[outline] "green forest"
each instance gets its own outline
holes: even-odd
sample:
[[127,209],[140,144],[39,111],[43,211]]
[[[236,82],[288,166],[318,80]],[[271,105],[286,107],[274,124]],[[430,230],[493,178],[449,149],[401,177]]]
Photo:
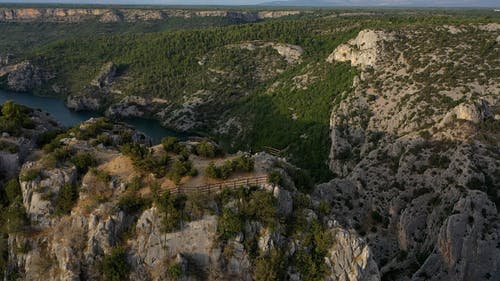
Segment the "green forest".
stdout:
[[[200,90],[208,90],[216,94],[210,104],[204,107],[202,113],[206,120],[204,127],[196,128],[196,133],[210,136],[216,139],[229,151],[243,150],[260,151],[267,146],[279,149],[295,164],[308,170],[316,181],[323,181],[332,177],[327,166],[329,146],[329,118],[332,107],[348,94],[357,71],[346,64],[332,64],[324,62],[327,56],[340,44],[354,37],[360,30],[368,28],[402,29],[406,25],[429,25],[497,21],[493,18],[470,18],[467,14],[453,17],[442,15],[420,16],[418,12],[411,16],[402,13],[384,17],[353,17],[307,16],[269,20],[261,22],[244,24],[223,18],[170,19],[164,22],[133,24],[110,24],[88,23],[83,27],[79,24],[69,24],[41,23],[30,26],[26,24],[0,24],[0,32],[18,34],[14,40],[0,39],[0,45],[16,54],[18,60],[28,59],[53,74],[54,78],[41,88],[34,90],[39,95],[54,95],[50,87],[55,84],[64,86],[68,92],[59,95],[82,93],[106,62],[114,62],[118,67],[118,76],[112,88],[121,93],[111,97],[117,101],[128,95],[162,98],[179,107],[186,98]],[[252,41],[282,43],[297,45],[304,49],[299,63],[288,64],[271,48],[260,49],[255,52],[230,48],[226,46]],[[228,120],[234,117],[238,118],[244,128],[242,132],[216,133],[213,129],[221,119]],[[295,87],[292,82],[294,77],[306,75],[316,78],[306,88]],[[262,81],[256,78],[261,69],[271,64],[279,70]],[[11,42],[25,42],[24,46]],[[30,36],[28,41],[19,36]],[[204,58],[208,63],[200,63]]]

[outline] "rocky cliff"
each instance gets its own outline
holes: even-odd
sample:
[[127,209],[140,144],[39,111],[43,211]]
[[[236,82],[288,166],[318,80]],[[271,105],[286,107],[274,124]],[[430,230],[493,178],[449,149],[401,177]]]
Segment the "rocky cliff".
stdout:
[[117,22],[130,22],[147,21],[164,20],[171,17],[180,17],[184,18],[199,17],[225,17],[245,21],[252,22],[264,19],[282,17],[301,14],[301,11],[255,11],[257,12],[241,11],[213,10],[202,11],[171,9],[132,9],[79,8],[0,8],[0,22],[30,22],[34,21],[47,22],[80,22],[90,20],[97,20],[104,23]]
[[[348,63],[359,71],[351,89],[335,96],[330,119],[331,144],[329,166],[335,177],[329,182],[314,185],[307,174],[281,158],[262,153],[247,156],[255,167],[243,176],[266,176],[266,183],[235,185],[222,192],[179,195],[175,191],[189,180],[213,184],[220,182],[195,167],[208,167],[210,161],[221,163],[224,159],[201,159],[195,142],[165,142],[165,146],[150,147],[147,137],[129,127],[102,119],[93,119],[51,137],[41,149],[36,145],[15,163],[22,166],[20,173],[0,167],[11,180],[0,191],[1,220],[4,225],[0,237],[0,272],[12,279],[23,280],[258,280],[451,280],[497,280],[500,275],[500,221],[499,217],[500,149],[500,80],[495,74],[499,65],[498,24],[464,24],[456,25],[366,29],[318,60],[324,65]],[[108,116],[145,116],[151,109],[174,126],[186,130],[204,125],[204,108],[219,108],[215,90],[199,90],[193,95],[185,96],[182,105],[172,105],[169,101],[132,95],[123,97],[111,89],[117,78],[114,63],[106,63],[88,87],[94,92],[67,100],[79,106],[101,106],[109,95],[120,99],[105,110]],[[220,47],[224,52],[242,52],[249,57],[266,51],[265,59],[252,65],[251,80],[259,82],[273,81],[279,69],[289,70],[301,63],[304,51],[297,45],[257,41],[249,41]],[[198,59],[198,66],[206,66],[215,86],[245,78],[236,66],[215,67],[214,61],[227,58],[218,55],[215,50]],[[295,87],[309,88],[320,77],[293,71],[289,78]],[[220,172],[244,164],[236,162],[226,162]],[[175,173],[184,173],[176,185],[173,180]],[[4,151],[16,151],[10,145],[3,143]],[[28,115],[34,120],[43,113]],[[271,87],[265,94],[275,95]],[[2,134],[8,142],[11,134]],[[18,197],[13,195],[17,183]],[[32,131],[24,130],[17,137]]]
[[[466,26],[436,28],[431,32],[425,29],[403,30],[364,30],[354,39],[339,47],[329,56],[328,61],[347,61],[362,68],[361,75],[356,79],[353,93],[346,96],[332,111],[330,168],[341,178],[318,186],[313,195],[318,204],[324,200],[333,206],[331,213],[342,220],[341,225],[353,227],[367,239],[382,276],[388,280],[493,280],[500,276],[499,221],[498,213],[500,176],[498,111],[500,99],[500,79],[488,74],[500,61],[494,54],[499,52],[498,45],[493,45],[492,53],[484,53],[480,48],[480,40],[494,41],[498,34],[498,27],[486,29],[482,26],[470,25]],[[429,46],[423,53],[423,45]]]
[[[51,78],[53,76],[48,73],[37,66],[36,66],[29,61],[24,61],[17,64],[11,65],[7,65],[1,68],[0,69],[0,78],[6,77],[6,82],[4,87],[10,90],[18,92],[26,92],[31,91],[43,85],[43,83]],[[5,61],[9,62],[9,57],[5,57]]]

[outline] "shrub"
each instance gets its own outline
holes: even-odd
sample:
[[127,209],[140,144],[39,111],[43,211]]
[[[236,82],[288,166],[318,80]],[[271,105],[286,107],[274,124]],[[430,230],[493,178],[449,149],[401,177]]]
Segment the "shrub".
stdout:
[[141,189],[143,185],[142,178],[138,176],[135,176],[127,185],[127,190],[128,190],[132,192],[136,192]]
[[203,141],[196,145],[195,150],[195,154],[202,157],[209,158],[213,158],[222,153],[221,152],[214,144],[213,144],[207,141]]
[[251,172],[254,168],[254,160],[249,156],[240,156],[232,160],[228,160],[223,163],[220,167],[215,166],[213,162],[209,163],[209,165],[205,171],[206,176],[211,178],[224,179],[228,179],[232,173],[237,172]]
[[111,175],[103,171],[99,170],[95,168],[91,168],[90,170],[93,175],[99,180],[104,183],[108,183],[111,179]]
[[75,133],[77,139],[84,140],[88,140],[88,139],[97,137],[98,135],[107,130],[112,130],[113,126],[107,118],[101,117],[103,118],[100,118],[94,119],[95,123],[84,123],[84,126],[78,125],[77,127],[73,128],[73,132]]
[[247,155],[243,155],[238,157],[232,161],[233,165],[235,171],[250,172],[254,170],[254,161],[252,157]]
[[240,215],[229,208],[225,208],[222,213],[222,215],[218,217],[217,232],[222,239],[229,239],[235,236],[242,231],[244,224],[242,219]]
[[187,218],[185,211],[186,200],[187,200],[186,196],[181,194],[173,195],[168,191],[160,195],[155,196],[155,203],[158,208],[163,215],[162,224],[163,231],[168,232],[174,231],[180,229],[182,225],[182,221]]
[[259,257],[255,262],[255,269],[253,275],[253,279],[257,281],[278,280],[284,280],[285,275],[286,271],[286,260],[283,254],[280,250],[273,248],[270,253]]
[[192,163],[191,161],[182,161],[178,159],[177,159],[172,166],[167,176],[171,180],[177,185],[180,184],[182,177],[190,175],[191,176],[196,175],[197,173],[196,169],[193,168]]
[[87,172],[89,168],[97,166],[98,163],[93,154],[89,153],[78,153],[72,157],[70,161],[76,166],[77,170],[81,173],[85,173]]
[[210,162],[206,169],[205,170],[205,175],[210,178],[220,178],[220,173],[218,168],[216,167],[214,162]]
[[174,152],[178,146],[179,142],[179,140],[175,137],[167,137],[162,139],[162,145],[165,151],[168,152]]
[[26,171],[20,176],[20,179],[22,182],[33,181],[37,179],[41,176],[41,174],[40,170],[35,169],[31,169]]
[[61,147],[54,150],[51,155],[56,162],[57,164],[62,163],[70,159],[72,155],[72,151],[69,148],[65,147]]
[[130,213],[136,213],[147,208],[150,204],[150,201],[140,196],[135,192],[127,192],[121,197],[120,198],[117,204],[117,208],[125,212]]
[[59,192],[55,206],[55,213],[58,215],[64,215],[70,213],[76,202],[79,197],[79,193],[78,188],[76,185],[70,184],[67,183],[60,188]]
[[102,273],[103,281],[120,281],[127,280],[130,271],[125,250],[121,248],[114,248],[109,255],[106,255],[100,263],[99,268]]
[[371,213],[371,218],[377,223],[381,223],[385,220],[384,219],[380,214],[378,211],[374,210]]
[[19,152],[19,148],[16,144],[5,141],[1,140],[3,141],[0,141],[0,151],[6,151],[12,154]]
[[37,146],[42,147],[53,142],[56,139],[60,140],[58,138],[59,134],[60,136],[64,131],[62,130],[53,130],[51,131],[47,131],[40,134],[37,138]]
[[242,205],[241,212],[244,217],[253,220],[259,221],[264,225],[271,228],[276,225],[278,220],[277,214],[276,200],[272,193],[265,191],[259,190],[251,192],[246,203]]
[[50,141],[49,143],[45,144],[44,144],[42,148],[44,152],[48,153],[52,152],[57,149],[61,147],[62,145],[61,141],[61,137],[59,136]]
[[31,110],[25,107],[16,104],[10,100],[4,103],[1,109],[0,124],[0,131],[8,132],[13,135],[19,135],[22,128],[33,129],[34,124],[28,115]]
[[113,140],[112,139],[109,135],[105,134],[101,134],[97,136],[96,140],[98,144],[101,144],[105,146],[108,146],[113,144]]
[[282,177],[280,173],[276,171],[272,171],[268,176],[268,181],[270,184],[277,185],[281,185],[282,179]]
[[181,278],[183,275],[182,269],[180,265],[181,264],[176,263],[172,263],[168,268],[168,273],[170,277],[177,279]]
[[2,214],[1,214],[3,221],[2,230],[7,233],[18,233],[23,231],[28,222],[28,219],[26,215],[26,212],[21,202],[15,202],[15,203],[2,210]]
[[8,202],[11,203],[16,202],[20,202],[22,199],[22,194],[20,185],[17,178],[14,178],[10,180],[3,186]]
[[123,155],[130,157],[134,161],[143,159],[150,155],[151,153],[150,149],[144,145],[139,144],[135,143],[127,143],[122,146],[122,147],[121,151]]

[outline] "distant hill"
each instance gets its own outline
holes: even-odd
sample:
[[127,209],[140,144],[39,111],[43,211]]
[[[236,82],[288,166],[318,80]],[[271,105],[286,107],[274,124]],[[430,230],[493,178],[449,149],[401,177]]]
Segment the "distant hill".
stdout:
[[478,1],[466,0],[461,1],[447,0],[434,1],[420,0],[396,1],[381,1],[359,0],[280,0],[276,1],[271,1],[260,4],[262,6],[286,6],[291,7],[295,6],[314,7],[348,7],[359,6],[357,7],[378,6],[393,7],[397,6],[402,7],[498,7],[499,5],[496,0],[482,0]]
[[266,6],[300,6],[319,7],[340,6],[346,6],[353,5],[347,1],[340,1],[318,0],[290,0],[288,1],[284,0],[286,1],[276,1],[266,2],[259,5]]

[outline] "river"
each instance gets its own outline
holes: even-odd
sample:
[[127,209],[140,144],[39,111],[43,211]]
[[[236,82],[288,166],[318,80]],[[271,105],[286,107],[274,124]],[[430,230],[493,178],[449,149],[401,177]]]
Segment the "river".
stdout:
[[[65,126],[70,127],[94,117],[100,117],[100,114],[89,112],[76,112],[71,110],[66,107],[64,101],[58,98],[37,96],[29,93],[17,93],[0,90],[0,104],[3,104],[6,100],[11,100],[18,104],[24,105],[31,108],[40,109],[48,113],[55,119]],[[181,138],[185,138],[185,135],[173,131],[161,126],[159,121],[140,118],[125,119],[122,121],[129,124],[150,137],[155,144],[159,143],[163,137],[170,136],[175,136]]]

